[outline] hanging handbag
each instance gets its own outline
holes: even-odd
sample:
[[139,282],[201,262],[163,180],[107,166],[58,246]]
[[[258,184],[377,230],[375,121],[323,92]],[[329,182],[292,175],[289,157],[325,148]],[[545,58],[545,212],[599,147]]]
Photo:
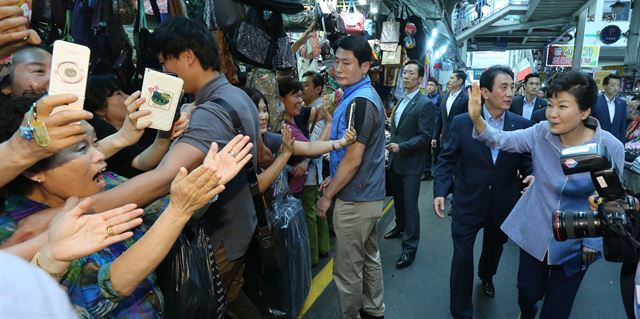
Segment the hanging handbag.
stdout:
[[384,51],[382,54],[382,60],[381,64],[387,66],[398,66],[401,64],[402,60],[403,47],[401,46],[397,46],[396,51]]
[[390,13],[388,19],[383,24],[381,36],[380,41],[380,46],[383,51],[396,51],[399,41],[400,32],[399,34],[400,27],[400,22],[395,21],[393,13]]
[[[134,25],[134,29],[133,31],[136,54],[136,70],[131,81],[131,87],[141,89],[146,67],[157,70],[161,70],[162,66],[155,55],[151,50],[151,35],[148,29],[146,17],[144,9],[144,1],[138,1],[138,16]],[[156,0],[151,0],[152,7],[155,8],[153,11],[158,8],[155,4]]]
[[363,14],[357,10],[354,0],[349,0],[349,4],[346,10],[340,14],[345,24],[347,33],[350,34],[362,34],[364,30],[364,21],[365,19]]
[[294,14],[283,14],[283,18],[285,29],[292,31],[302,31],[306,30],[309,26],[315,24],[317,16],[314,10],[305,11]]
[[132,0],[114,0],[112,3],[112,12],[119,17],[120,23],[126,25],[132,24],[135,20],[136,15],[137,11],[136,7]]
[[227,45],[224,33],[219,30],[217,31],[213,31],[214,36],[218,49],[219,58],[220,62],[220,70],[231,84],[238,84],[239,80],[236,67],[231,54]]

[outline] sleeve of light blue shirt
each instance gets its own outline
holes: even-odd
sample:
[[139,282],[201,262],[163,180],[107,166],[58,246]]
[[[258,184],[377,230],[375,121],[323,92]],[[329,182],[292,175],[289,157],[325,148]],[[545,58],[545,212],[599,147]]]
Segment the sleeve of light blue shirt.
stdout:
[[537,124],[528,128],[511,131],[502,131],[491,127],[487,124],[482,134],[478,134],[477,130],[474,128],[472,132],[472,137],[484,143],[490,148],[496,148],[504,151],[516,153],[531,153],[541,124]]

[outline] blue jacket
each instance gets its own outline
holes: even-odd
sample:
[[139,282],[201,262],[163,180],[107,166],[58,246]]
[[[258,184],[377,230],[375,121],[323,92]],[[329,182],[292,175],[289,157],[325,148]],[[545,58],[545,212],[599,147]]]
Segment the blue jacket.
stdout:
[[[527,175],[531,173],[531,159],[529,154],[522,154],[500,151],[494,165],[490,149],[482,143],[472,138],[473,124],[468,114],[457,115],[453,120],[449,136],[440,154],[434,172],[434,197],[447,197],[455,178],[454,196],[455,200],[454,219],[465,224],[477,224],[485,220],[491,219],[499,225],[503,222],[519,198],[520,188],[518,177],[518,170],[522,170]],[[504,130],[512,131],[529,127],[531,123],[527,120],[511,112],[505,112],[504,123]]]
[[606,98],[604,94],[599,94],[596,106],[592,109],[592,116],[598,119],[602,128],[614,135],[617,139],[625,144],[626,140],[627,118],[626,119],[627,111],[627,102],[617,96],[614,100],[615,106],[615,116],[614,114],[613,124],[610,119],[610,115]]
[[[474,129],[473,136],[491,147],[497,147],[504,151],[515,152],[529,152],[532,156],[535,181],[519,200],[500,228],[521,248],[541,262],[547,254],[548,265],[562,265],[567,276],[583,269],[581,251],[583,246],[602,252],[602,238],[589,238],[569,240],[562,242],[554,240],[552,232],[552,214],[555,209],[578,211],[584,211],[588,209],[587,199],[595,190],[589,173],[574,174],[568,176],[564,175],[560,163],[560,155],[563,148],[558,137],[550,132],[547,120],[543,121],[527,129],[507,132],[499,131],[487,126],[482,135],[478,136]],[[624,165],[624,147],[615,137],[598,126],[593,138],[586,143],[599,143],[606,147],[611,158],[622,176]]]

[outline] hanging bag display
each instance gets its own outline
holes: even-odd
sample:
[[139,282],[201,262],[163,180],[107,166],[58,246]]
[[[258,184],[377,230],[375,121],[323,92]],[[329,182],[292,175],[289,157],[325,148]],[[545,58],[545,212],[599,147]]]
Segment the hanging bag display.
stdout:
[[364,24],[365,18],[363,14],[357,10],[354,0],[349,0],[349,4],[347,8],[340,14],[344,23],[346,27],[347,34],[354,34],[358,35],[363,33],[364,29]]
[[400,23],[395,20],[393,13],[390,13],[387,21],[383,22],[382,33],[381,32],[380,44],[381,50],[386,51],[396,51],[399,42],[400,28]]
[[402,46],[397,46],[396,51],[384,51],[382,55],[382,60],[381,64],[387,66],[397,66],[401,65],[403,48]]
[[233,32],[243,20],[245,17],[245,6],[241,3],[235,0],[213,0],[213,7],[214,13],[218,28],[228,33]]

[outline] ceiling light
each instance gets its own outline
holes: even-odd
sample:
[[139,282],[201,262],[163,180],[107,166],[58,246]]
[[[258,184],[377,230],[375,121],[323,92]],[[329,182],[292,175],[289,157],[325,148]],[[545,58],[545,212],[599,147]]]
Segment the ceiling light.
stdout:
[[437,28],[434,27],[432,30],[431,36],[434,38],[436,38],[438,34],[438,32]]

